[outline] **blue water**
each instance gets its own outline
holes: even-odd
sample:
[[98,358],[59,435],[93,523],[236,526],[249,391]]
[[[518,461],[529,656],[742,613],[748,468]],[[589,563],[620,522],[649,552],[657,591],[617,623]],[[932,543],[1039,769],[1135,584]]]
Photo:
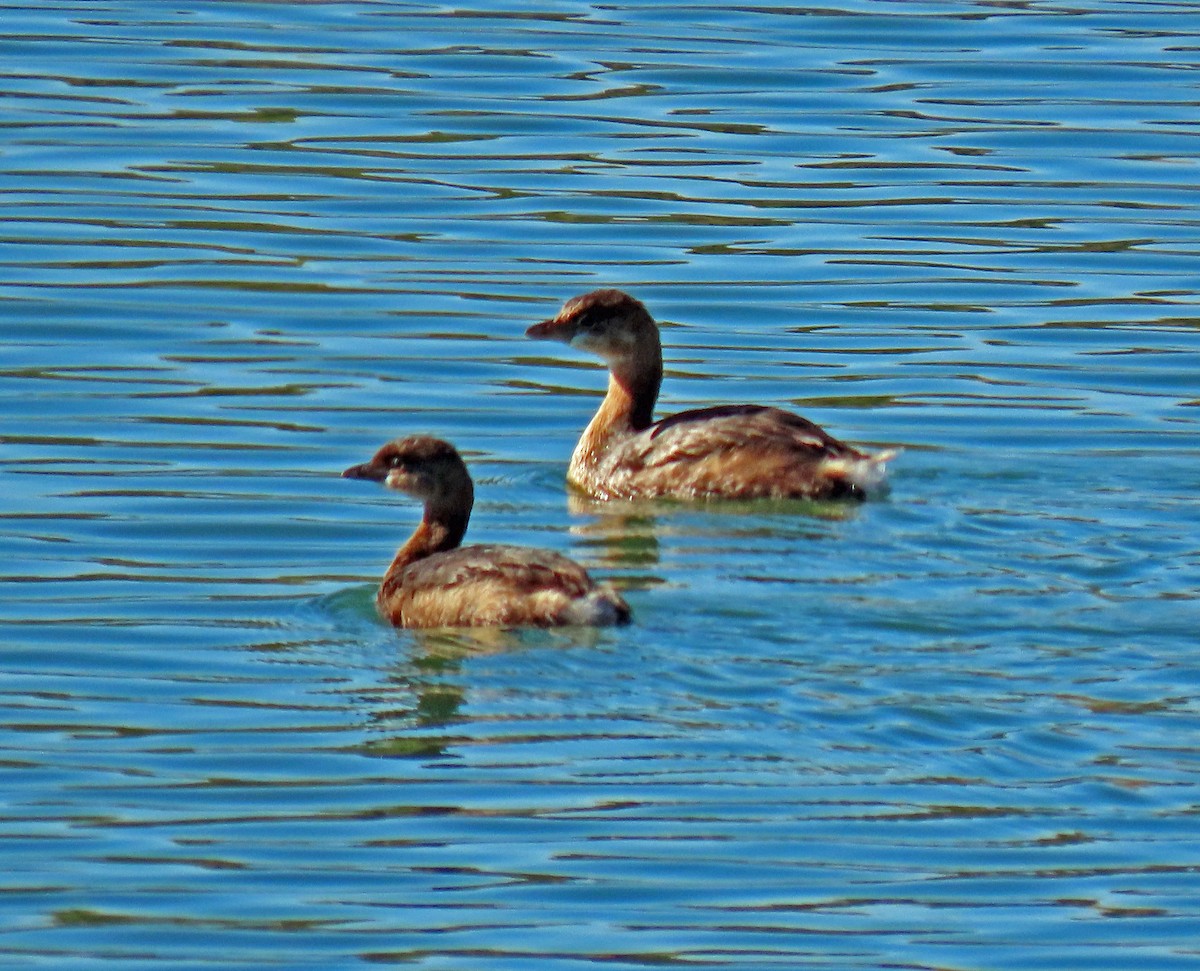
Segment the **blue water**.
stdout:
[[[1200,276],[1200,10],[1192,3],[849,2],[832,7],[650,3],[441,6],[393,2],[171,4],[78,0],[0,6],[0,962],[9,968],[344,968],[391,964],[449,971],[668,967],[1080,971],[1200,968],[1200,609]],[[849,508],[799,504],[604,506],[569,502],[562,482],[569,453],[605,385],[598,362],[522,338],[566,298],[600,285],[629,289],[663,322],[668,372],[660,411],[729,400],[783,404],[856,444],[902,448],[889,500]],[[473,540],[528,543],[564,550],[625,590],[636,624],[610,631],[397,634],[374,616],[373,586],[419,513],[409,502],[337,476],[389,438],[418,431],[449,437],[466,453],[478,485]]]

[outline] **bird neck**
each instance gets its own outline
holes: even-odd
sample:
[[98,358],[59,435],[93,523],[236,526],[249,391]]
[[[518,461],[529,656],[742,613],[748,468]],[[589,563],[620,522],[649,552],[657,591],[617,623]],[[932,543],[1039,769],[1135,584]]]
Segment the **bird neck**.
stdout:
[[589,492],[588,483],[616,442],[622,438],[647,428],[653,423],[653,412],[661,380],[661,361],[656,354],[650,366],[626,367],[619,362],[610,363],[610,374],[607,393],[600,407],[589,423],[574,450],[568,470],[568,479]]
[[465,494],[461,488],[454,493],[426,503],[422,520],[410,537],[398,551],[383,580],[380,596],[399,586],[401,573],[408,565],[437,553],[457,548],[465,535],[473,502],[472,490],[468,481]]
[[653,414],[662,381],[661,350],[655,340],[653,348],[647,347],[635,353],[611,360],[607,394],[592,424],[611,429],[639,431],[653,424]]

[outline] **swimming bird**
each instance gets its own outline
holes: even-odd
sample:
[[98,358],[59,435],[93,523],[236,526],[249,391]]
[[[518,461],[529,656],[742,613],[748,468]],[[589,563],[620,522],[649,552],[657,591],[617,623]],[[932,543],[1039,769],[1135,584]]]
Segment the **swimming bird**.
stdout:
[[400,548],[383,579],[377,595],[378,609],[393,625],[404,628],[593,625],[622,624],[630,619],[630,607],[612,587],[595,583],[581,565],[551,550],[499,544],[461,546],[473,505],[474,491],[469,471],[456,449],[447,442],[423,434],[394,440],[380,448],[370,461],[345,469],[343,478],[371,480],[419,499],[425,504],[422,520],[406,543]]
[[808,419],[779,408],[749,404],[725,405],[689,410],[655,421],[653,415],[663,374],[659,328],[643,303],[618,289],[599,289],[568,300],[555,317],[530,326],[526,333],[530,338],[557,340],[600,356],[609,366],[607,394],[576,446],[568,467],[568,483],[595,499],[642,499],[666,497],[685,499],[751,499],[760,498],[861,499],[885,492],[886,464],[895,452],[866,453],[836,439]]

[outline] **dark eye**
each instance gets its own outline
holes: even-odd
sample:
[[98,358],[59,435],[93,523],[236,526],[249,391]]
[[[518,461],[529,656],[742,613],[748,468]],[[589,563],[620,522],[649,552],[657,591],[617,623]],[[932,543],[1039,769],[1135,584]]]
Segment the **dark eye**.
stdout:
[[578,318],[577,325],[583,329],[591,329],[599,322],[600,316],[595,309],[590,309],[583,312]]
[[407,464],[405,460],[400,456],[391,456],[388,461],[388,467],[395,469],[405,469]]

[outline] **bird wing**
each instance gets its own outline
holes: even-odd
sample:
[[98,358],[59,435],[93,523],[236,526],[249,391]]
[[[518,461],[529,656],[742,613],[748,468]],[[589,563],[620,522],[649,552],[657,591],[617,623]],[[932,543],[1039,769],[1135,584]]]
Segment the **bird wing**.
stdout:
[[380,607],[395,624],[409,627],[542,625],[568,622],[572,605],[589,596],[594,587],[584,568],[551,550],[499,545],[473,545],[435,554],[407,565],[390,591],[380,590]]
[[830,475],[827,468],[832,461],[865,459],[866,455],[830,436],[813,422],[778,408],[753,405],[725,405],[681,412],[621,440],[600,458],[597,493],[610,497],[641,498],[668,495],[691,497],[714,496],[738,498],[835,495],[843,488],[838,474]]
[[639,438],[648,464],[659,464],[680,459],[694,459],[706,454],[736,449],[748,454],[758,451],[805,453],[813,459],[843,455],[854,450],[830,435],[814,423],[800,416],[778,408],[754,405],[725,405],[685,411],[666,418],[647,429]]
[[575,562],[553,551],[526,547],[490,544],[464,546],[413,562],[404,572],[401,585],[411,590],[419,587],[445,590],[476,585],[507,589],[516,594],[525,594],[549,588],[561,590],[569,596],[580,596],[592,586],[585,570]]

